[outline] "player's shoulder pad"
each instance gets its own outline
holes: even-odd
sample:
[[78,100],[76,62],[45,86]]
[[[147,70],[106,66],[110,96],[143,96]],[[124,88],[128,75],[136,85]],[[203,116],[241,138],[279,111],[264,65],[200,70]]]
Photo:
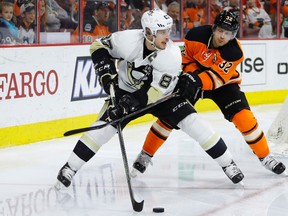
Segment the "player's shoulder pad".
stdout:
[[134,30],[129,30],[119,31],[112,34],[113,35],[114,35],[115,42],[118,42],[127,46],[127,44],[123,43],[124,41],[127,42],[131,41],[130,42],[134,43],[134,42],[139,40],[139,38],[144,39],[144,35],[142,30],[138,29],[132,29]]
[[189,30],[186,35],[185,38],[186,40],[191,41],[201,42],[207,44],[211,35],[212,35],[212,26],[210,25],[202,25],[204,26],[195,27]]
[[128,30],[120,31],[113,33],[112,32],[112,36],[113,46],[119,50],[125,52],[122,54],[129,55],[134,51],[135,47],[141,46],[143,45],[144,36],[142,30],[136,29],[138,30]]
[[222,58],[228,61],[236,61],[242,58],[243,57],[243,53],[242,49],[239,44],[237,39],[235,37],[234,39],[230,41],[224,46],[220,48],[219,49],[220,54]]

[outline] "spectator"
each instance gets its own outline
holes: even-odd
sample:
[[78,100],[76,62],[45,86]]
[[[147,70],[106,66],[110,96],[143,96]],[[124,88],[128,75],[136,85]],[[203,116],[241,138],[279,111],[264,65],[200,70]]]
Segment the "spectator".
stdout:
[[184,9],[187,14],[188,15],[190,20],[193,24],[193,27],[195,27],[206,24],[206,19],[204,16],[205,13],[204,8],[200,7],[203,3],[202,1],[194,0],[191,0],[187,1]]
[[212,0],[210,4],[210,23],[208,24],[213,24],[216,16],[223,10],[221,3],[220,4],[219,0]]
[[36,5],[35,2],[35,0],[14,0],[14,12],[17,18],[20,19],[21,19],[20,9],[21,5],[25,3],[26,4],[31,3],[35,5]]
[[193,22],[191,22],[189,17],[186,11],[184,11],[183,14],[183,20],[184,24],[183,22],[184,35],[186,35],[186,34],[190,29],[194,27],[194,26]]
[[247,3],[247,8],[246,10],[248,22],[248,27],[250,28],[259,30],[258,33],[258,37],[261,38],[273,38],[272,30],[271,19],[267,12],[260,6],[261,7],[257,7],[256,2],[255,0],[248,0]]
[[[83,35],[83,42],[86,43],[90,43],[94,40],[99,37],[105,36],[111,33],[108,28],[107,21],[109,17],[110,10],[109,8],[109,4],[106,2],[101,2],[87,1],[87,3],[84,9],[84,14]],[[78,26],[75,31],[73,33],[71,39],[73,44],[79,42],[78,37],[79,31]]]
[[[180,5],[179,1],[181,0],[166,0],[165,3],[167,6],[168,7],[170,3],[174,2],[174,1],[179,3]],[[167,9],[168,9],[168,8],[167,7]]]
[[0,5],[0,44],[17,44],[15,43],[19,42],[18,33],[18,29],[13,21],[14,12],[13,11],[14,6],[12,3],[8,2],[1,2]]
[[221,0],[222,8],[228,7],[229,6],[229,2],[228,1],[230,0]]
[[153,1],[149,0],[126,0],[126,2],[128,2],[131,7],[131,8],[136,9],[138,9],[142,11],[145,11],[145,8],[149,8],[150,11],[151,6],[151,2]]
[[283,14],[283,24],[282,27],[283,25],[282,33],[283,31],[283,36],[287,38],[288,36],[288,0],[282,0],[281,5],[281,13],[279,14]]
[[228,4],[225,8],[224,6],[224,10],[228,11],[232,13],[237,17],[238,17],[239,19],[240,15],[239,0],[229,0],[228,3]]
[[141,18],[143,14],[144,13],[149,10],[150,10],[150,7],[146,5],[143,4],[140,8],[136,9],[132,9],[132,13],[133,19],[129,27],[129,29],[141,29],[142,27],[141,22]]
[[288,0],[282,0],[281,7],[281,8],[282,13],[283,11],[284,17],[288,17]]
[[35,21],[36,13],[35,9],[34,4],[30,3],[27,4],[25,3],[21,5],[20,10],[21,18],[19,26],[19,35],[20,43],[25,44],[31,44],[35,43],[36,39],[35,30],[34,31],[35,25]]
[[55,0],[59,6],[65,10],[68,14],[71,14],[72,9],[73,9],[72,5],[72,1],[70,0]]
[[288,38],[288,17],[285,17],[283,13],[284,12],[280,12],[280,30],[281,30],[280,34],[280,38]]
[[129,29],[129,27],[132,21],[132,16],[131,9],[130,9],[128,4],[123,0],[122,0],[120,4],[120,31]]
[[[208,18],[208,5],[209,5],[207,1],[203,0],[197,0],[198,3],[197,3],[199,7],[199,10],[198,15],[202,16],[201,17],[201,25],[205,25],[209,23],[207,22]],[[213,21],[214,23],[214,20]]]
[[115,5],[113,1],[112,1],[105,2],[108,4],[109,12],[109,17],[107,21],[105,21],[105,25],[108,26],[109,32],[114,32],[118,31],[118,22],[115,22],[115,20],[118,20],[118,14],[117,5]]
[[40,32],[44,32],[48,31],[47,20],[47,12],[45,0],[40,0]]
[[270,1],[265,1],[264,4],[264,8],[266,12],[268,12],[269,15],[271,19],[272,31],[273,33],[271,34],[276,35],[277,33],[277,0],[268,0]]
[[166,0],[154,0],[154,9],[160,9],[166,13],[167,13],[168,9],[167,5],[166,4]]
[[65,10],[61,7],[58,4],[55,0],[45,0],[46,4],[47,12],[48,13],[47,20],[48,31],[62,31],[75,28],[75,24],[73,23],[71,18]]
[[78,0],[55,0],[60,7],[64,9],[67,13],[69,17],[66,22],[68,22],[69,25],[68,26],[66,25],[67,28],[70,29],[72,28],[75,29],[77,25],[77,19],[78,13],[75,9],[75,4],[78,3]]
[[181,29],[180,22],[180,4],[178,2],[174,1],[168,5],[167,14],[173,19],[173,23],[170,36],[172,40],[179,39],[180,39],[180,27]]
[[285,34],[284,24],[283,26],[284,22],[284,16],[282,12],[280,12],[279,21],[281,22],[279,23],[280,29],[280,38],[285,38],[284,32]]
[[47,15],[47,21],[46,19],[47,29],[45,29],[49,32],[56,32],[60,31],[61,23],[60,19],[57,17],[57,13],[53,11],[50,7],[47,6],[47,0],[44,0],[46,5],[45,8]]

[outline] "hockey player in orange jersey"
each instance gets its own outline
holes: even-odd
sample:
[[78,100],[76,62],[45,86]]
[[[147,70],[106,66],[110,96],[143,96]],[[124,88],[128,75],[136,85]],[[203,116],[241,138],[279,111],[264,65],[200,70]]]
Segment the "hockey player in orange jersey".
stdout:
[[[265,136],[250,108],[245,95],[241,90],[239,86],[241,82],[241,73],[235,69],[244,59],[243,53],[240,42],[235,37],[239,27],[237,19],[231,12],[223,11],[215,17],[214,25],[207,25],[191,29],[186,35],[182,52],[182,65],[183,73],[179,78],[178,84],[185,90],[181,92],[181,95],[186,98],[194,105],[199,98],[208,98],[214,101],[218,106],[227,120],[233,123],[243,136],[246,142],[265,168],[277,174],[282,174],[285,170],[285,165],[271,156]],[[136,176],[138,172],[144,173],[154,154],[166,140],[173,128],[159,118],[152,126],[147,136],[141,151],[133,164],[131,175]]]

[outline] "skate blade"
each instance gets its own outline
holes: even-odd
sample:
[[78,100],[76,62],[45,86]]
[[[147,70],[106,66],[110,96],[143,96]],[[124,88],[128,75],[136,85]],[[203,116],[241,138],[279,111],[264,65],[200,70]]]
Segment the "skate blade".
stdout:
[[130,177],[132,178],[136,178],[138,176],[139,172],[139,171],[134,168],[133,167],[130,173]]
[[241,181],[237,184],[243,187],[244,189],[244,183],[245,182]]
[[61,189],[67,188],[59,181],[57,181],[54,186],[54,189],[58,191],[63,190]]
[[288,177],[288,173],[286,169],[284,172],[279,175],[281,175],[287,177]]

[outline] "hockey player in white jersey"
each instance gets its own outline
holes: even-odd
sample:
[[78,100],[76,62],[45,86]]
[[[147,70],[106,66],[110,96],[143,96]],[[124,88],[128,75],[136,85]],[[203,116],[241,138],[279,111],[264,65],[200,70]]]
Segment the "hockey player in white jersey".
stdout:
[[[108,36],[97,39],[91,44],[90,51],[96,73],[103,88],[109,95],[109,88],[112,83],[115,87],[116,91],[116,104],[114,107],[108,97],[99,115],[98,120],[92,125],[101,124],[116,119],[122,118],[122,116],[156,101],[166,95],[170,94],[174,91],[184,91],[177,85],[178,79],[178,74],[181,69],[181,55],[179,47],[172,42],[169,35],[172,24],[172,18],[158,8],[144,13],[141,20],[143,29],[139,30],[129,30],[113,33]],[[181,129],[200,144],[203,149],[221,166],[225,173],[233,183],[239,183],[244,177],[240,169],[236,166],[228,149],[224,141],[210,126],[206,121],[200,119],[194,108],[183,97],[175,97],[156,106],[148,112],[161,119],[176,129]],[[79,169],[95,155],[99,149],[115,135],[117,131],[114,125],[109,125],[101,129],[85,132],[78,141],[66,163],[60,170],[57,177],[58,181],[55,186],[59,189],[63,186],[68,187],[71,183],[73,177]],[[128,122],[133,119],[129,119],[121,122],[121,127],[124,128]],[[118,71],[116,71],[115,65],[113,59],[118,59]]]

